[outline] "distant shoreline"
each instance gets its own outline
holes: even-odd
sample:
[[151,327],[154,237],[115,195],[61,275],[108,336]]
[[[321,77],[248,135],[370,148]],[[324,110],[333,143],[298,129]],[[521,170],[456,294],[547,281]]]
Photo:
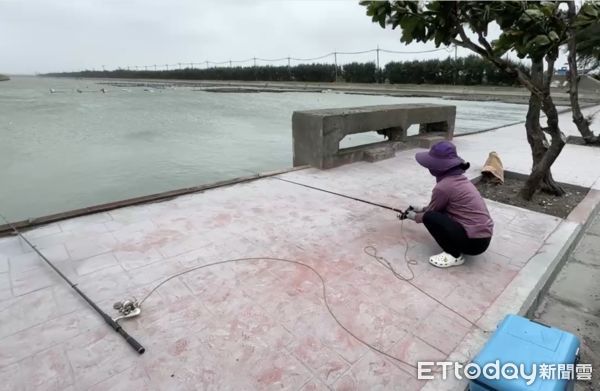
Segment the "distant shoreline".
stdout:
[[[191,87],[214,92],[310,92],[327,91],[366,95],[378,95],[404,97],[432,97],[457,100],[486,101],[494,101],[517,104],[527,104],[529,99],[529,93],[524,87],[506,87],[482,85],[478,86],[419,84],[377,84],[373,83],[317,82],[281,82],[247,81],[186,80],[176,79],[95,78],[65,77],[73,79],[91,80],[101,84],[123,87]],[[564,106],[570,106],[570,100],[566,88],[555,88],[553,94],[556,104]],[[600,96],[581,94],[580,101],[587,105],[600,103]]]

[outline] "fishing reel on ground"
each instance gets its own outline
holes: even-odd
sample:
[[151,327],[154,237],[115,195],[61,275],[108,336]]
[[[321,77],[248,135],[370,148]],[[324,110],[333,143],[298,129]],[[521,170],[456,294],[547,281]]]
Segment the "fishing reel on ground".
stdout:
[[119,301],[114,303],[113,308],[118,311],[120,315],[113,319],[116,322],[122,319],[135,317],[141,314],[141,308],[139,302],[134,298],[130,299]]

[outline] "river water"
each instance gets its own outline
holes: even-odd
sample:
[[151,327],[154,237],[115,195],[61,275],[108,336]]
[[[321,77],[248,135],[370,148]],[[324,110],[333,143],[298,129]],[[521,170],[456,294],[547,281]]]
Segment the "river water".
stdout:
[[[457,105],[456,133],[472,132],[522,120],[526,111],[526,106],[493,102],[453,101],[434,98],[407,98],[329,93],[212,93],[184,87],[147,90],[143,87],[111,87],[87,80],[28,77],[16,77],[0,84],[0,212],[14,220],[45,215],[82,207],[232,178],[256,172],[286,168],[292,165],[291,115],[294,110],[385,104],[424,102]],[[372,135],[353,136],[347,145],[372,141]],[[103,94],[99,91],[103,86],[109,91]]]

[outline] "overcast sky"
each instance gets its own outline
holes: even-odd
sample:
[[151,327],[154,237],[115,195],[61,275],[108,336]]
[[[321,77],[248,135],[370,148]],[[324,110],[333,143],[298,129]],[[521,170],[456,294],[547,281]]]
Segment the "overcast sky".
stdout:
[[[288,1],[264,0],[216,0],[0,0],[0,73],[27,73],[92,69],[125,67],[184,62],[222,61],[251,58],[315,57],[334,51],[360,51],[379,47],[387,49],[405,51],[418,51],[432,49],[433,45],[414,44],[407,47],[399,42],[399,31],[385,30],[371,22],[357,1],[341,0],[292,0]],[[423,54],[381,54],[381,63],[396,59],[405,59],[445,57],[450,53],[443,51]],[[337,57],[340,63],[352,61],[374,61],[375,53]]]

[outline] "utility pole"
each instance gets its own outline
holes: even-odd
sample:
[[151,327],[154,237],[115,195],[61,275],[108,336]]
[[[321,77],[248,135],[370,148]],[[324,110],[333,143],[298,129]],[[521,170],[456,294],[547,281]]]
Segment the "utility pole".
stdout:
[[337,52],[334,52],[334,56],[335,72],[335,80],[333,81],[337,81],[338,77],[338,73],[337,56]]
[[209,62],[207,61],[205,61],[206,67],[207,70],[209,67]]
[[154,71],[157,71],[157,65],[156,64],[152,65],[154,66]]
[[380,72],[380,58],[379,54],[380,48],[379,50],[379,45],[377,45],[376,54],[377,52],[377,61],[376,78],[378,84],[380,81],[380,76],[379,78]]
[[178,63],[180,71],[182,68],[182,63]]
[[166,69],[168,72],[169,68],[169,65],[167,64],[165,64]]
[[256,57],[254,57],[253,60],[253,66],[256,67]]
[[457,52],[457,46],[455,43],[454,47],[455,46],[454,64],[455,68],[454,77],[454,85],[458,84],[457,83],[458,75],[459,70],[458,72]]
[[149,70],[148,69],[148,66],[144,66],[145,71]]
[[231,69],[232,65],[232,60],[229,60],[229,66]]

